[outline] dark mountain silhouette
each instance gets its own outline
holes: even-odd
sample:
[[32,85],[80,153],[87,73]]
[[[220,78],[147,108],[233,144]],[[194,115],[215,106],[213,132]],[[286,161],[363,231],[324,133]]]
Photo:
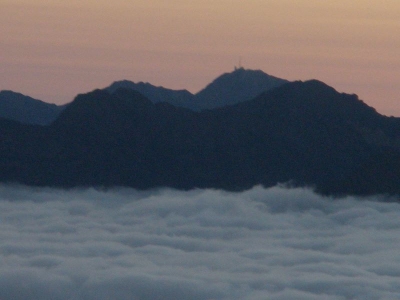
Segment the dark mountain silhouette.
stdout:
[[63,111],[55,122],[45,127],[24,125],[0,119],[0,181],[5,182],[17,182],[31,185],[64,187],[85,186],[127,186],[143,189],[159,187],[170,187],[182,189],[199,188],[221,188],[229,190],[243,190],[258,184],[270,186],[280,183],[302,186],[311,186],[321,193],[338,195],[353,194],[373,194],[377,193],[400,194],[400,119],[382,116],[364,103],[355,95],[342,94],[321,82],[313,81],[288,83],[259,95],[252,100],[212,110],[197,112],[162,102],[154,104],[139,92],[127,89],[118,89],[111,93],[105,90],[98,90],[79,96]]
[[58,106],[54,104],[50,104],[21,94],[10,91],[0,91],[0,117],[21,122],[26,124],[47,125],[54,121],[65,107],[66,106]]
[[175,106],[187,108],[196,111],[207,109],[212,109],[242,102],[252,99],[263,92],[279,86],[289,81],[282,79],[267,74],[259,70],[248,70],[243,68],[239,68],[230,73],[225,73],[217,78],[205,88],[198,93],[194,95],[186,90],[172,90],[161,87],[156,87],[148,83],[139,82],[135,83],[127,80],[115,82],[106,89],[112,93],[120,88],[126,88],[140,92],[154,103],[165,102],[169,103]]

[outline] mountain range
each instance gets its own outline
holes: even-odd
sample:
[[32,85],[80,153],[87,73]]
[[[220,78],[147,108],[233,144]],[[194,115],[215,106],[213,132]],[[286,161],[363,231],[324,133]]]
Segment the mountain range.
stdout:
[[[354,95],[340,93],[318,80],[288,82],[277,78],[274,86],[260,92],[262,85],[248,78],[259,72],[240,69],[220,77],[195,96],[186,91],[173,91],[143,83],[135,84],[125,81],[116,83],[107,88],[79,95],[68,105],[51,124],[44,126],[25,124],[11,120],[0,119],[0,181],[40,186],[64,187],[91,186],[107,187],[124,186],[142,189],[168,187],[181,189],[204,188],[220,188],[228,190],[244,190],[256,185],[272,186],[281,183],[293,186],[313,187],[317,192],[334,195],[400,194],[400,119],[381,115]],[[244,78],[254,89],[249,88],[249,95],[239,86],[236,93],[234,78]],[[218,100],[197,104],[201,97]],[[153,93],[152,101],[146,93]]]
[[[169,103],[175,106],[187,108],[194,111],[198,111],[230,105],[249,100],[268,90],[279,86],[289,81],[266,74],[259,70],[246,70],[243,68],[237,68],[234,72],[224,74],[218,77],[206,87],[196,94],[193,94],[186,90],[174,90],[156,86],[149,83],[140,82],[136,83],[128,80],[117,81],[104,89],[112,93],[120,88],[124,88],[137,91],[145,96],[154,103],[165,102]],[[59,106],[51,104],[17,93],[10,91],[0,91],[0,117],[16,121],[27,124],[40,125],[48,125],[54,121],[68,104]]]

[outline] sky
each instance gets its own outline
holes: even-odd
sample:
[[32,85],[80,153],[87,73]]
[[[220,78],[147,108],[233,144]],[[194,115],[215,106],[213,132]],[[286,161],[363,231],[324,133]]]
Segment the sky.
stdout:
[[400,116],[400,58],[398,52],[400,48],[400,0],[327,0],[193,0],[116,0],[112,1],[98,0],[0,0],[0,90],[13,90],[47,102],[60,104],[70,102],[77,94],[108,86],[114,81],[125,79],[137,82],[141,81],[174,89],[187,89],[195,94],[219,75],[232,71],[241,58],[243,67],[250,69],[259,69],[271,75],[290,80],[318,79],[332,86],[339,91],[355,94],[382,114]]
[[400,298],[400,204],[381,197],[332,199],[319,196],[306,189],[284,189],[280,187],[266,189],[259,187],[240,193],[231,193],[214,190],[175,191],[166,189],[141,192],[129,189],[102,191],[93,189],[81,190],[63,190],[17,187],[0,185],[0,299],[25,300],[49,299],[56,300],[151,300],[174,299],[213,300],[314,300],[362,299],[371,300]]

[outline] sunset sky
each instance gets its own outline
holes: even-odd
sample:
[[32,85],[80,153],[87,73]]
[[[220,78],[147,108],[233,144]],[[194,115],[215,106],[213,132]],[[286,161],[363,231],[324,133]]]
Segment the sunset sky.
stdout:
[[112,0],[0,0],[0,90],[13,90],[47,102],[60,104],[72,101],[75,95],[107,86],[117,80],[143,81],[173,89],[187,89],[192,92],[197,92],[219,75],[233,70],[241,56],[243,67],[251,69],[260,69],[271,75],[291,80],[304,80],[316,78],[332,86],[341,92],[354,93],[382,114],[400,116],[400,0],[246,0]]

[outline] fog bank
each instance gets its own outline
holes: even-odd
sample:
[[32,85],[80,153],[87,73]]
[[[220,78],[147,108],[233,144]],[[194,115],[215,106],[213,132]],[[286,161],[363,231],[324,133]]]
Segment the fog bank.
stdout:
[[400,299],[400,204],[383,202],[381,198],[357,199],[353,198],[339,199],[324,198],[304,189],[263,188],[257,187],[245,192],[231,193],[215,190],[198,190],[186,192],[167,190],[143,192],[127,189],[113,191],[36,189],[21,187],[0,186],[0,300],[27,300],[48,299],[61,300],[152,299],[191,299],[195,300],[218,299]]

